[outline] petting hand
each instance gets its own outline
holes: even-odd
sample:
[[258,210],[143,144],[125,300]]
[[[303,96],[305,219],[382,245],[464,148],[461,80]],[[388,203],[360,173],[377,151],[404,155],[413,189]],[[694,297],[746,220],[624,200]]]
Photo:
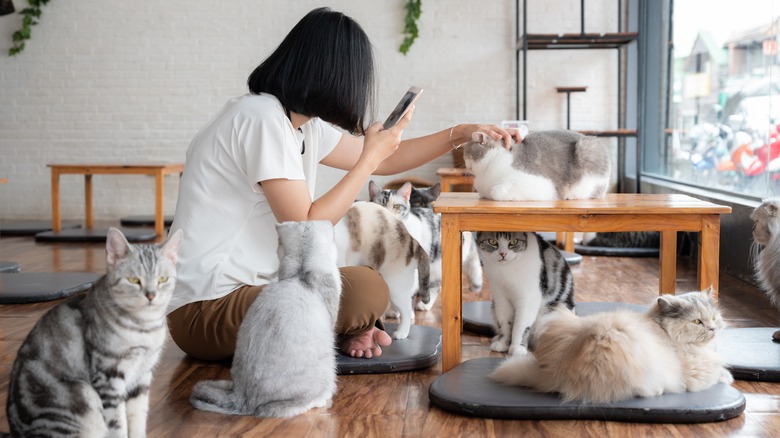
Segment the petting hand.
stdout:
[[494,124],[459,124],[454,129],[457,134],[458,132],[457,139],[463,139],[463,142],[453,144],[460,144],[471,140],[473,132],[481,132],[485,133],[495,140],[504,140],[504,146],[507,150],[511,149],[513,142],[522,142],[522,137],[518,129],[506,129]]

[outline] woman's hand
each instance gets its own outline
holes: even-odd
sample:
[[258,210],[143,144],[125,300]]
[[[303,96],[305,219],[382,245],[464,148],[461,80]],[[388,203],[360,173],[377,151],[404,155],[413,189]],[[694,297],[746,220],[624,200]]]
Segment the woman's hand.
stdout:
[[471,140],[473,132],[481,132],[485,133],[495,140],[503,140],[505,149],[510,150],[514,142],[521,142],[522,140],[519,130],[513,129],[506,129],[494,124],[460,124],[455,126],[452,138],[453,144],[458,145]]
[[365,160],[371,164],[372,172],[378,167],[380,163],[390,156],[397,150],[402,138],[403,130],[411,120],[414,107],[414,105],[395,125],[388,129],[384,129],[382,123],[377,122],[370,126],[367,131],[363,143],[363,150],[359,160]]

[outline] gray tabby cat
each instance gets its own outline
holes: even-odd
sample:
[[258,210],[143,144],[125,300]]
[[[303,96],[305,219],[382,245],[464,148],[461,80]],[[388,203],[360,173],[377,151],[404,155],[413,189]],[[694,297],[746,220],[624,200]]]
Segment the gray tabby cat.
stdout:
[[528,387],[544,392],[559,392],[564,402],[579,401],[589,403],[609,403],[637,397],[652,397],[667,393],[694,392],[704,390],[718,383],[730,384],[733,380],[724,359],[716,353],[716,336],[723,327],[722,317],[709,290],[704,292],[692,292],[677,296],[666,295],[659,297],[645,314],[627,310],[618,310],[579,317],[569,310],[560,306],[542,317],[532,332],[533,354],[509,358],[488,377],[501,383]]
[[594,233],[592,237],[587,236],[592,233],[586,233],[586,245],[591,246],[618,248],[658,248],[660,245],[660,233],[656,231],[633,231],[629,232],[602,232]]
[[464,144],[464,159],[466,166],[474,175],[474,187],[482,198],[504,201],[515,200],[537,200],[582,199],[603,197],[609,186],[611,175],[611,166],[609,152],[606,145],[597,138],[583,135],[573,131],[542,131],[529,133],[521,143],[513,145],[511,152],[504,149],[502,141],[495,140],[481,132],[474,133],[470,142]]
[[[382,190],[375,182],[369,181],[369,197],[370,201],[384,206],[401,219],[411,234],[422,246],[428,254],[431,260],[430,303],[426,304],[418,302],[416,306],[417,310],[431,310],[441,288],[441,216],[433,212],[431,201],[425,201],[433,194],[438,197],[439,190],[434,186],[433,191],[417,189],[417,202],[421,207],[411,207],[411,198],[415,190],[410,183],[405,183],[397,190]],[[483,284],[483,277],[481,264],[472,233],[465,231],[462,235],[462,266],[469,283],[470,290],[474,292],[481,292]]]
[[481,231],[476,233],[478,245],[492,297],[492,306],[497,334],[492,340],[491,350],[498,352],[507,352],[511,355],[527,353],[529,332],[539,316],[559,303],[570,309],[574,307],[574,295],[573,276],[567,263],[558,249],[543,239],[538,234],[529,232],[489,232]]
[[182,234],[180,229],[161,245],[130,245],[118,229],[110,228],[107,235],[107,273],[96,282],[88,293],[74,296],[50,309],[35,325],[20,348],[11,373],[7,405],[7,415],[13,437],[41,436],[52,437],[97,436],[146,437],[146,424],[152,371],[163,349],[167,331],[166,310],[175,286],[177,253]]
[[429,257],[421,245],[414,239],[401,221],[385,208],[373,203],[361,201],[354,203],[343,218],[335,226],[339,266],[356,265],[369,265],[381,273],[389,288],[390,300],[389,312],[395,312],[399,320],[398,326],[392,337],[396,339],[404,339],[408,337],[415,316],[412,304],[415,289],[419,294],[420,301],[427,306],[432,300],[429,292],[430,264]]
[[[774,306],[780,310],[780,198],[771,198],[763,201],[751,214],[753,225],[754,253],[755,267],[756,275],[762,288],[770,299]],[[773,339],[780,341],[780,330],[773,333]]]
[[327,220],[306,222],[286,222],[276,225],[279,241],[280,264],[277,282],[268,284],[251,305],[239,329],[231,370],[232,380],[197,382],[189,399],[196,408],[220,413],[261,417],[289,417],[301,414],[313,408],[329,406],[337,388],[335,348],[335,326],[341,292],[341,282],[332,224]]

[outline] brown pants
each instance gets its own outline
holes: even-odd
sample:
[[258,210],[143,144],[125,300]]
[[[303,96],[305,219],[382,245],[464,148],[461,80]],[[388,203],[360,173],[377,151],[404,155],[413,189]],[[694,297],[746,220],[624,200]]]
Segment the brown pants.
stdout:
[[[233,356],[239,327],[254,299],[262,292],[263,286],[247,286],[238,288],[226,296],[218,299],[191,303],[171,312],[168,316],[169,329],[173,340],[185,353],[198,359],[211,360],[224,360]],[[362,266],[341,267],[342,291],[336,327],[336,334],[349,334],[362,332],[378,324],[389,303],[389,288],[379,273],[370,267]]]

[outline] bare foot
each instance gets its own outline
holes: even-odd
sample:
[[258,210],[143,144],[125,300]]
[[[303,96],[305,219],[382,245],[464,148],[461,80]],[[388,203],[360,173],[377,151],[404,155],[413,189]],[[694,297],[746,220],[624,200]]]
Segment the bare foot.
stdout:
[[392,341],[391,337],[385,332],[373,326],[370,330],[351,335],[342,335],[339,340],[339,348],[343,354],[353,357],[370,359],[375,356],[379,356],[383,353],[381,347],[390,345]]

